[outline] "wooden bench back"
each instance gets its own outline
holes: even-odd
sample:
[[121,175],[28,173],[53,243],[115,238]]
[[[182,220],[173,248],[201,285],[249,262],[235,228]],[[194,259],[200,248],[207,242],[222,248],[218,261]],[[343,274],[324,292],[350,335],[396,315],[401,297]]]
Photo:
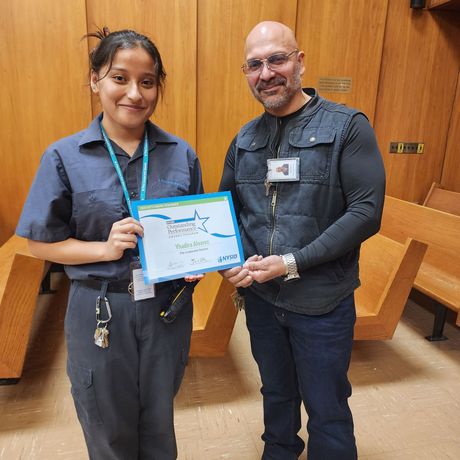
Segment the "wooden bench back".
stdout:
[[355,339],[359,340],[368,339],[390,339],[393,335],[402,313],[428,245],[409,238],[404,245],[397,242],[380,234],[376,234],[364,242],[361,247],[360,264],[360,271],[361,287],[355,291],[355,298],[357,317],[355,328]]
[[22,371],[38,292],[43,275],[45,262],[31,255],[28,246],[27,240],[13,235],[5,244],[0,247],[0,378],[20,378]]
[[458,192],[452,191],[445,189],[440,185],[436,183],[433,183],[430,190],[425,199],[423,206],[425,206],[460,216],[460,193]]
[[421,291],[452,309],[458,311],[460,307],[460,216],[455,215],[387,196],[385,202],[381,229],[381,233],[386,236],[402,243],[409,237],[414,238],[428,244],[428,249],[421,268],[413,285]]

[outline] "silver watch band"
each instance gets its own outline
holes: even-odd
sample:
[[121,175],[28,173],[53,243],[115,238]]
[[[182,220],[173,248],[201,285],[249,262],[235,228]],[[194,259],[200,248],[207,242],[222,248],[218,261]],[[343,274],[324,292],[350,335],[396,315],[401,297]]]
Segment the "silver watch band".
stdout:
[[286,276],[284,277],[284,281],[287,281],[300,278],[297,268],[296,260],[295,259],[292,253],[291,253],[286,254],[281,256],[286,267]]

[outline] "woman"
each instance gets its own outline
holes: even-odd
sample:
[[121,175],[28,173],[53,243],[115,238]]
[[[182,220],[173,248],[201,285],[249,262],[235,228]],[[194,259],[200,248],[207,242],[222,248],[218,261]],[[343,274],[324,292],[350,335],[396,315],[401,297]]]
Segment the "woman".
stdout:
[[[156,46],[146,37],[128,29],[111,33],[105,28],[100,32],[90,35],[101,40],[90,56],[91,67],[90,78],[91,89],[100,99],[103,111],[85,130],[52,144],[45,152],[18,224],[17,234],[29,239],[30,250],[36,257],[63,264],[72,282],[65,322],[65,332],[68,351],[67,371],[72,385],[71,390],[91,459],[174,459],[177,455],[173,421],[173,399],[181,382],[188,354],[192,327],[192,305],[190,300],[174,322],[167,324],[160,320],[160,312],[176,289],[172,282],[158,283],[145,300],[135,301],[128,290],[135,269],[139,269],[137,239],[144,234],[141,226],[131,215],[131,200],[203,193],[199,161],[190,146],[182,140],[163,131],[149,121],[163,88],[166,75]],[[199,276],[186,279],[195,282]]]

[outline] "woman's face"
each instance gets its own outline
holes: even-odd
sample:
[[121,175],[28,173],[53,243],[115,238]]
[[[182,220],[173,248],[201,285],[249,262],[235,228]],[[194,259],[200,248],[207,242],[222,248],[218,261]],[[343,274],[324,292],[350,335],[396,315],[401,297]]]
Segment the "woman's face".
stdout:
[[104,114],[103,119],[103,124],[108,133],[113,135],[118,131],[137,131],[142,129],[145,122],[153,113],[158,100],[158,83],[156,77],[154,61],[148,52],[140,47],[128,49],[120,49],[116,52],[109,72],[107,65],[102,68],[98,74],[91,72],[91,87],[94,93],[98,94]]

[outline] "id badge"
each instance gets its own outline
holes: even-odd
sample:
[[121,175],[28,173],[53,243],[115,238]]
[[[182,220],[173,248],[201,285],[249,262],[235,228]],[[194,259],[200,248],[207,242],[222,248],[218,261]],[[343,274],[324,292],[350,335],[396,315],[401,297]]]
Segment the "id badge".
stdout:
[[269,183],[282,182],[299,181],[300,160],[301,159],[297,157],[295,158],[267,159],[267,167],[268,169],[266,178]]
[[145,284],[144,279],[143,273],[140,261],[135,261],[130,264],[131,280],[130,289],[129,289],[134,301],[138,301],[146,299],[155,297],[155,284]]

